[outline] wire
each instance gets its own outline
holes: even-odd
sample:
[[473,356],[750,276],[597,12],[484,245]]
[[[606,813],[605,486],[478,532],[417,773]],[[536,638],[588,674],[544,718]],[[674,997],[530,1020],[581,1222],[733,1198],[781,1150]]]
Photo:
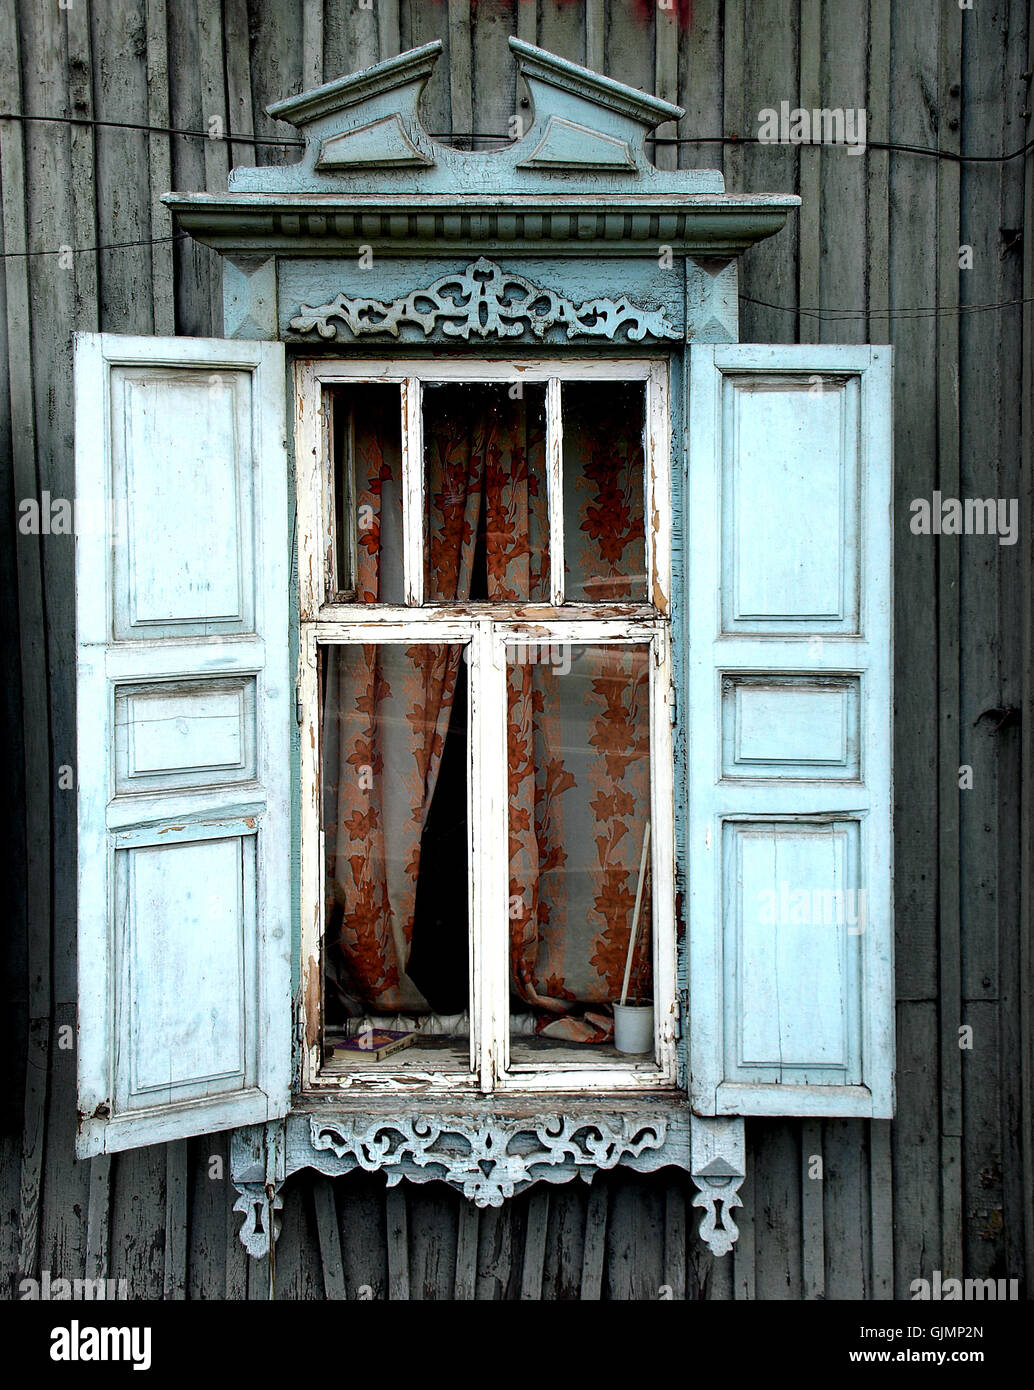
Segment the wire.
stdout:
[[[235,133],[214,134],[209,131],[80,117],[42,116],[11,112],[0,112],[0,120],[8,120],[117,128],[243,144],[274,146],[284,148],[302,148],[304,142],[296,139],[264,137]],[[863,152],[870,149],[905,153],[963,163],[1007,163],[1024,155],[1034,148],[1033,138],[1016,150],[1004,155],[975,155],[903,143],[867,140],[861,146]],[[649,135],[645,138],[653,144],[684,145],[716,144],[740,146],[750,144],[783,146],[786,142],[763,140],[759,136],[665,137]],[[457,139],[472,140],[489,139],[510,144],[517,143],[512,137],[496,132],[455,132],[431,133],[431,139],[444,140]],[[791,147],[800,148],[805,147],[834,149],[859,147],[845,143],[831,144],[809,141]]]
[[302,148],[304,142],[291,139],[261,138],[243,134],[213,134],[206,130],[196,130],[81,117],[38,116],[22,113],[0,112],[0,120],[9,120],[33,123],[65,124],[122,129],[199,138],[216,141],[256,145],[267,145],[283,147]]
[[182,241],[191,239],[189,233],[178,233],[167,237],[148,238],[119,243],[105,244],[86,247],[73,247],[68,245],[57,248],[37,251],[4,251],[3,259],[74,254],[72,255],[95,253]]
[[[841,309],[822,310],[811,307],[800,307],[778,304],[744,294],[739,294],[740,301],[783,312],[830,321],[844,321],[852,319],[879,318],[893,319],[922,318],[998,310],[1034,302],[1034,297],[970,305],[930,306],[893,310]],[[188,233],[178,233],[166,237],[146,238],[125,242],[82,247],[67,246],[37,251],[5,251],[2,259],[71,254],[88,254],[192,240]]]
[[[871,318],[902,319],[932,317],[997,310],[1034,302],[1029,298],[974,305],[930,306],[896,310],[836,309],[826,310],[777,304],[742,294],[738,297],[744,302],[788,313],[830,321]],[[257,145],[269,145],[287,148],[302,148],[303,141],[265,138],[234,134],[215,135],[205,131],[76,117],[34,116],[22,113],[0,112],[1,119],[117,128]],[[68,254],[87,254],[188,240],[188,234],[183,233],[170,236],[76,248],[68,246],[38,251],[4,251],[3,259]],[[868,141],[865,148],[890,150],[947,159],[959,162],[1009,162],[1034,148],[1034,138],[1018,150],[1003,156],[965,155],[923,147],[884,142]],[[757,137],[721,136],[680,138],[646,137],[656,144],[770,144]],[[508,137],[486,132],[451,133],[449,138],[502,140]]]
[[[862,153],[870,149],[914,154],[961,163],[1006,163],[1024,155],[1034,148],[1034,138],[1016,150],[1006,155],[974,155],[902,143],[867,140],[861,145]],[[755,136],[725,136],[684,138],[647,136],[647,140],[655,144],[680,145],[712,144],[739,145],[753,144],[785,146],[788,142],[764,140]],[[831,144],[819,141],[805,141],[793,146],[797,148],[856,149],[858,145],[842,142]]]
[[871,318],[899,319],[917,319],[998,310],[1034,302],[1034,296],[1006,301],[970,305],[930,306],[892,310],[844,309],[821,310],[816,308],[787,306],[740,294],[739,299],[748,303],[793,314],[835,322]]
[[[998,310],[1034,302],[1034,297],[970,305],[930,306],[894,310],[832,309],[822,310],[811,307],[800,307],[778,304],[741,293],[738,297],[743,302],[783,312],[830,321],[846,321],[852,319],[880,318],[893,319],[922,318]],[[179,233],[170,236],[83,247],[66,246],[38,251],[3,252],[3,259],[70,254],[88,254],[192,240],[188,233]]]

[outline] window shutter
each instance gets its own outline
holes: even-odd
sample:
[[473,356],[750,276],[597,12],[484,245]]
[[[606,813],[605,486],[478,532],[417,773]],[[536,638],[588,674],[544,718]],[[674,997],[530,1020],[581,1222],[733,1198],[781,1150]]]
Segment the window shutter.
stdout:
[[83,334],[76,338],[76,547],[78,766],[79,1157],[279,1118],[287,1110],[290,1068],[290,988],[288,535],[284,352],[281,344]]
[[691,348],[687,549],[688,835],[691,1102],[697,1113],[885,1117],[893,1113],[893,981],[891,711],[891,351],[890,347],[695,345]]

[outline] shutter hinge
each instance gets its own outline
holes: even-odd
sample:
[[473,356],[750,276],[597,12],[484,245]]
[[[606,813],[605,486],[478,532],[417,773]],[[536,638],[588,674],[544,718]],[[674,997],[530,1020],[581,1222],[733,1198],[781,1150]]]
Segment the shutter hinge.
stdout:
[[296,700],[296,721],[298,725],[302,725],[304,717],[303,710],[303,704],[300,684],[296,684],[295,690]]

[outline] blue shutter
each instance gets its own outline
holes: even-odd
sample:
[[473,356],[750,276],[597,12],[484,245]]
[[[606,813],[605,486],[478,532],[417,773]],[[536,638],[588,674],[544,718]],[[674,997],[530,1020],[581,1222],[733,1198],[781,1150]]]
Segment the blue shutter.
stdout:
[[691,1105],[699,1114],[889,1116],[893,1113],[893,967],[891,718],[891,623],[892,351],[889,347],[704,345],[691,347],[687,542],[688,901]]
[[78,808],[79,1121],[77,1151],[81,1157],[271,1119],[287,1113],[290,1068],[290,991],[288,537],[284,353],[280,344],[87,335],[76,338]]

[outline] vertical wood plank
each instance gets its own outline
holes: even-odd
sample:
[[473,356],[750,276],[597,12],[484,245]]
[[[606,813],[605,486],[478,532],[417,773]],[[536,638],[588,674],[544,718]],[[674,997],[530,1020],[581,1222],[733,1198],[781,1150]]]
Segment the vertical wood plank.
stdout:
[[351,1300],[385,1299],[388,1295],[388,1243],[386,1231],[384,1182],[379,1176],[356,1173],[338,1182],[336,1188],[347,1294]]
[[764,1120],[756,1125],[759,1132],[753,1157],[753,1195],[750,1206],[755,1233],[755,1295],[758,1299],[797,1300],[802,1297],[802,1254],[801,1243],[802,1217],[799,1169],[800,1140],[796,1123]]
[[[744,136],[752,133],[744,108],[744,0],[726,0],[724,8],[723,85],[723,133],[727,136]],[[727,192],[739,192],[744,190],[744,149],[742,145],[728,144],[720,147]]]
[[[69,132],[70,162],[70,187],[72,203],[72,245],[79,249],[98,245],[96,198],[95,136],[91,126],[71,126]],[[74,6],[64,12],[68,58],[69,99],[73,115],[91,119],[94,114],[91,44],[88,6]],[[85,332],[99,328],[98,316],[97,252],[78,249],[74,259],[75,291],[75,327]]]
[[[1019,1057],[1019,995],[1028,985],[1020,970],[1018,876],[1012,870],[1018,842],[1015,808],[1020,800],[1017,731],[981,714],[983,710],[1021,706],[1020,671],[1012,655],[1022,649],[1022,627],[1015,595],[1023,585],[1023,545],[1001,546],[991,537],[959,538],[959,762],[972,768],[972,785],[958,792],[962,1023],[973,1027],[973,1049],[962,1052],[961,1183],[963,1222],[962,1262],[967,1276],[986,1277],[1022,1266],[1022,1206],[1018,1076],[1012,1059]],[[1014,422],[1020,414],[1021,317],[1016,311],[961,313],[958,320],[959,376],[959,497],[1018,498],[1026,468]],[[961,93],[947,96],[946,117],[961,120],[960,147],[970,151],[1010,151],[1023,141],[1024,124],[1007,94],[1024,92],[1022,35],[1030,10],[1008,1],[977,27],[962,16]],[[1023,224],[1022,187],[1017,164],[966,164],[960,171],[959,241],[972,247],[972,264],[957,274],[961,304],[1002,302],[1022,298],[1022,263],[1012,246],[1013,231]]]
[[[738,103],[742,119],[727,130],[745,137],[757,136],[759,111],[771,107],[773,93],[793,92],[799,65],[798,9],[790,4],[780,11],[748,6],[749,22],[741,15],[742,46],[739,50],[740,89]],[[797,216],[789,218],[780,234],[758,245],[742,262],[740,293],[779,306],[793,307],[798,291],[801,224]],[[731,151],[743,160],[732,189],[745,191],[795,187],[798,178],[801,147],[785,144],[750,144]],[[773,310],[761,304],[743,303],[741,340],[748,342],[793,342],[795,333],[794,316],[783,308]]]
[[[202,109],[206,126],[213,121],[220,123],[223,131],[228,132],[230,127],[226,96],[225,63],[221,0],[197,0],[197,23]],[[204,141],[205,188],[208,193],[226,193],[229,168],[229,146],[225,140],[209,138]],[[222,275],[221,258],[215,257],[212,264],[210,294],[212,336],[222,336]]]
[[89,1199],[87,1217],[87,1246],[85,1274],[87,1279],[107,1278],[109,1273],[110,1213],[110,1177],[111,1155],[99,1155],[90,1160]]
[[893,1197],[893,1171],[891,1147],[891,1121],[879,1120],[870,1123],[870,1169],[871,1299],[883,1301],[894,1299]]
[[347,1298],[340,1236],[333,1184],[330,1179],[318,1173],[313,1179],[313,1194],[325,1295],[327,1300],[343,1300]]
[[585,1184],[580,1181],[567,1183],[553,1189],[551,1197],[543,1280],[543,1300],[558,1301],[577,1300],[580,1296],[585,1238],[585,1226],[589,1192]]
[[[959,1278],[962,1271],[962,1184],[961,1161],[962,1053],[958,1044],[961,1019],[961,911],[959,871],[960,838],[958,768],[960,764],[960,563],[958,542],[938,539],[937,580],[939,826],[938,830],[939,1014],[941,1077],[941,1180],[942,1274]],[[937,319],[937,428],[938,486],[944,496],[959,497],[959,318],[948,312]],[[937,161],[937,303],[945,307],[959,304],[960,285],[958,260],[960,172],[957,162]],[[950,92],[959,88],[963,13],[957,7],[943,8],[939,14],[938,94],[952,114],[937,132],[943,149],[960,150],[958,107]]]
[[[820,274],[823,240],[820,236],[822,149],[819,145],[801,147],[799,153],[799,185],[802,204],[798,214],[800,230],[798,288],[798,305],[815,309],[821,302]],[[800,0],[799,91],[799,105],[809,111],[821,108],[822,10],[820,0]],[[822,340],[823,321],[810,315],[798,315],[797,328],[798,342],[816,343]]]
[[606,1174],[599,1173],[595,1177],[590,1187],[586,1221],[581,1288],[581,1300],[586,1301],[598,1301],[601,1296],[604,1256],[606,1247],[609,1198],[609,1182]]
[[479,1210],[473,1202],[465,1200],[460,1205],[454,1289],[454,1299],[459,1300],[473,1300],[476,1288],[479,1215]]
[[549,1211],[549,1191],[545,1185],[539,1184],[532,1188],[528,1202],[520,1299],[537,1301],[541,1299],[546,1236]]
[[165,1280],[166,1154],[164,1146],[155,1145],[119,1153],[113,1161],[110,1224],[111,1277],[125,1279],[130,1298],[158,1301],[163,1298]]
[[411,1184],[409,1188],[409,1239],[410,1298],[415,1301],[449,1299],[455,1296],[456,1270],[459,1218],[460,1209],[469,1203],[447,1185],[435,1183],[426,1185]]
[[475,141],[472,148],[488,150],[499,147],[500,140],[508,140],[512,134],[511,120],[519,111],[516,92],[516,67],[507,40],[513,29],[513,14],[510,0],[483,0],[471,10],[471,63],[470,84],[472,96],[472,127],[480,133],[495,136],[500,139]]
[[[686,112],[677,129],[682,139],[722,136],[723,130],[723,83],[722,0],[693,0],[690,22],[684,26],[680,38],[679,85],[677,100]],[[679,168],[722,168],[722,146],[718,144],[688,144],[679,146]]]
[[[1034,1263],[1034,1000],[1031,988],[1024,988],[1020,998],[1020,1106],[1022,1145],[1023,1222],[1025,1265],[1029,1289]],[[1034,296],[1034,159],[1029,154],[1025,160],[1023,199],[1023,304],[1021,430],[1023,459],[1034,459],[1034,308],[1031,301]],[[1020,847],[1021,883],[1020,959],[1022,980],[1034,980],[1034,719],[1023,719],[1021,761],[1023,780]],[[1022,598],[1023,616],[1023,655],[1022,670],[1023,710],[1034,710],[1034,572],[1029,544],[1025,549],[1026,560]],[[1034,533],[1034,477],[1029,467],[1024,472],[1021,507],[1028,537]],[[1026,72],[1034,72],[1034,27],[1028,19]],[[1034,118],[1028,113],[1023,133],[1025,142],[1034,131]],[[1026,108],[1030,113],[1034,86],[1028,84]]]
[[397,56],[401,52],[400,29],[399,0],[378,0],[378,22],[379,56],[381,61]]
[[302,9],[302,78],[303,90],[321,85],[324,81],[324,19],[323,0],[303,0]]
[[[23,739],[26,839],[26,897],[28,913],[28,993],[29,1015],[19,1211],[19,1275],[34,1278],[38,1270],[39,1206],[45,1135],[51,996],[50,958],[49,803],[51,782],[41,542],[37,537],[19,535],[16,550],[21,674],[23,694]],[[2,180],[6,327],[8,346],[14,501],[37,496],[35,410],[31,349],[26,350],[25,330],[31,322],[27,249],[24,135],[19,122],[0,121],[0,176]],[[4,110],[23,111],[19,30],[15,0],[5,0],[0,10],[0,50],[9,57],[0,67],[0,105]]]
[[[448,0],[449,67],[451,130],[454,137],[467,137],[473,132],[472,61],[470,18],[470,7],[466,0]],[[466,148],[472,147],[462,138],[460,144]]]
[[405,1186],[397,1186],[387,1191],[385,1201],[387,1234],[388,1298],[392,1300],[408,1300],[410,1295],[408,1223]]
[[[807,1119],[801,1122],[801,1155],[800,1162],[801,1182],[802,1294],[807,1301],[825,1298],[824,1252],[825,1248],[824,1209],[825,1162],[821,1120]],[[812,1176],[811,1171],[815,1158],[819,1165],[819,1176]]]
[[[858,312],[820,322],[822,342],[862,343],[866,341],[864,259],[860,258],[857,239],[866,217],[866,153],[856,154],[841,146],[821,151],[819,180],[820,222],[813,230],[816,246],[820,247],[822,260],[820,298],[816,301],[825,312],[846,307]],[[822,6],[820,43],[823,57],[819,107],[859,113],[867,99],[865,65],[858,55],[865,53],[868,45],[867,8],[861,4],[839,12]],[[802,224],[800,251],[802,260],[808,252],[807,241],[812,232],[804,233]]]
[[[886,314],[890,304],[889,151],[869,149],[865,158],[867,186],[866,192],[868,341],[875,343],[891,342],[891,326]],[[894,1266],[891,1125],[889,1121],[872,1121],[869,1127],[870,1157],[869,1167],[870,1297],[882,1301],[894,1298]],[[869,0],[869,51],[866,104],[870,139],[885,142],[890,140],[891,44],[891,0]]]
[[186,1139],[165,1145],[166,1176],[164,1275],[163,1298],[178,1301],[186,1298],[187,1250],[187,1210],[188,1148]]
[[[896,352],[895,439],[895,468],[895,719],[894,723],[896,982],[897,1000],[929,1000],[937,992],[937,805],[930,788],[937,757],[937,730],[930,713],[938,704],[936,633],[932,619],[937,603],[934,539],[912,536],[908,523],[912,498],[930,497],[936,486],[936,417],[930,383],[930,368],[936,349],[934,320],[903,317],[891,321],[888,334]],[[888,280],[891,310],[937,302],[936,263],[929,250],[936,243],[937,161],[917,159],[904,163],[895,157],[890,163]],[[929,95],[937,88],[936,50],[932,54],[929,28],[915,8],[892,6],[891,84],[892,139],[919,145],[936,146],[938,135]],[[898,1090],[898,1114],[916,1109],[907,1091]],[[914,1162],[915,1155],[895,1145],[895,1155]]]
[[[249,1257],[240,1239],[240,1233],[243,1217],[233,1209],[236,1192],[231,1188],[227,1178],[227,1198],[225,1203],[224,1246],[224,1264],[225,1296],[227,1300],[242,1301],[247,1298]],[[225,1156],[226,1171],[229,1172],[229,1152]]]
[[871,1187],[868,1157],[868,1134],[870,1122],[862,1120],[826,1120],[821,1126],[823,1173],[822,1179],[824,1256],[823,1295],[826,1300],[864,1299],[870,1296],[871,1280]]
[[[253,100],[251,88],[250,51],[247,0],[224,0],[227,101],[230,133],[254,136]],[[255,165],[258,161],[255,145],[249,141],[237,141],[230,144],[230,163],[232,167]]]
[[[267,115],[266,107],[285,96],[303,90],[302,69],[302,22],[298,7],[269,6],[249,0],[248,6],[251,89],[252,93],[254,132],[257,137],[282,139],[291,137],[291,128]],[[256,146],[256,163],[261,165],[291,163],[298,159],[298,150],[267,145]],[[336,14],[339,7],[333,6],[330,14]]]
[[[655,74],[654,79],[654,94],[664,100],[672,102],[677,101],[679,44],[679,7],[674,3],[668,8],[654,7]],[[663,143],[654,144],[653,162],[659,169],[673,170],[678,167],[678,144],[667,144],[662,141],[677,138],[678,131],[677,122],[663,122],[655,131],[656,138]]]
[[909,1298],[909,1283],[919,1277],[930,1279],[934,1268],[942,1268],[939,1191],[941,1176],[938,1145],[937,1038],[937,1013],[935,1001],[909,1001],[898,1004],[897,1021],[898,1059],[897,1063],[898,1111],[891,1130],[895,1188],[893,1225],[895,1298]]
[[[604,72],[606,8],[604,0],[585,0],[585,65],[592,70],[600,73]],[[532,29],[534,28],[534,4],[528,4],[526,0],[519,0],[520,24],[525,12],[531,13]],[[529,41],[534,42],[534,32],[529,37]]]
[[664,1243],[663,1284],[670,1292],[670,1298],[679,1302],[687,1298],[687,1208],[683,1175],[669,1175],[664,1195]]
[[733,1281],[733,1298],[738,1301],[752,1301],[756,1295],[755,1205],[758,1198],[758,1190],[755,1177],[757,1167],[755,1146],[756,1141],[752,1126],[748,1123],[746,1130],[746,1155],[747,1173],[739,1194],[744,1205],[734,1209],[732,1214],[740,1234],[732,1249]]
[[[889,269],[889,151],[870,148],[865,157],[867,185],[867,300],[869,315],[867,334],[869,342],[879,344],[891,342],[890,323],[886,316],[890,298]],[[890,88],[891,42],[890,0],[869,0],[869,56],[867,94],[868,128],[870,139],[882,142],[890,141]]]
[[[171,137],[155,130],[147,134],[151,209],[152,295],[154,330],[157,335],[172,335],[175,331],[174,277],[173,226],[170,211],[161,201],[161,196],[172,189],[172,168]],[[154,127],[171,126],[169,92],[166,0],[147,0],[146,24],[147,30],[147,87],[148,121]]]

